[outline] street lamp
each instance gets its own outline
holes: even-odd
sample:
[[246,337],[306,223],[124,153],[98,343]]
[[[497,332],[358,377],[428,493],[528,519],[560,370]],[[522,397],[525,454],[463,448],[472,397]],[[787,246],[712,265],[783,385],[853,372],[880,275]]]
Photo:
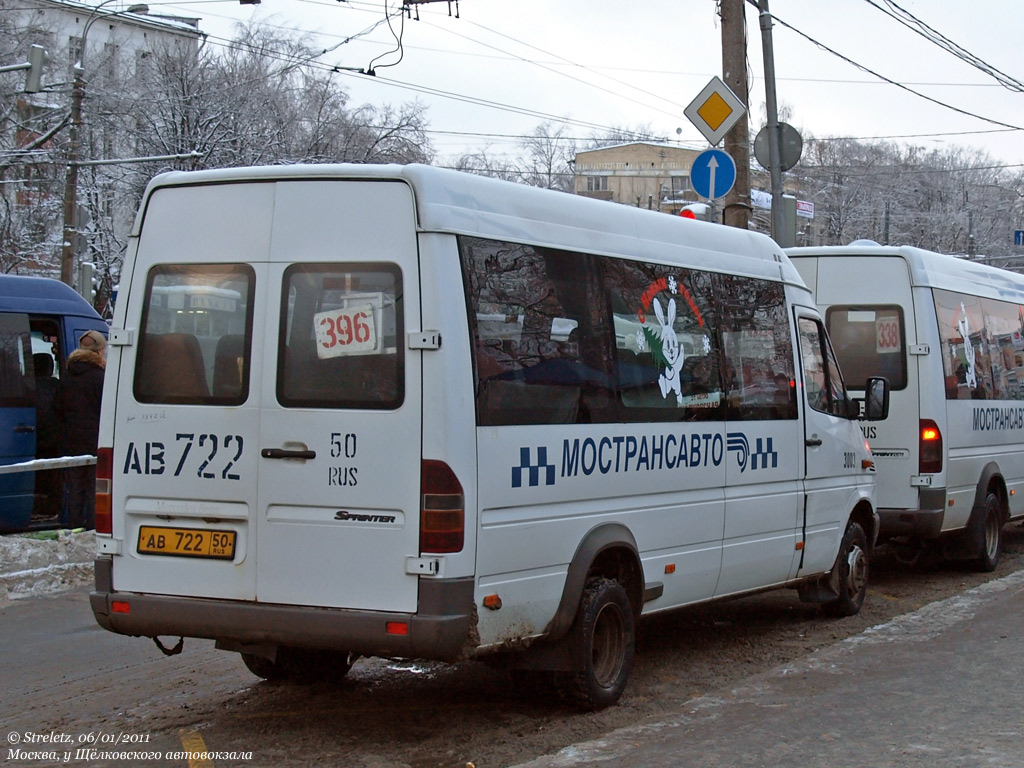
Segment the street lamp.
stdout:
[[[85,85],[84,75],[88,31],[94,22],[100,18],[99,13],[100,9],[118,0],[104,0],[92,10],[82,30],[78,60],[74,67],[74,80],[71,98],[68,161],[66,172],[64,202],[63,241],[61,252],[61,281],[72,286],[74,267],[74,237],[76,229],[78,168],[79,162],[80,142],[79,133],[82,123],[82,104],[84,99]],[[149,9],[147,5],[137,4],[122,10],[104,14],[104,18],[109,18],[126,13],[146,13]]]

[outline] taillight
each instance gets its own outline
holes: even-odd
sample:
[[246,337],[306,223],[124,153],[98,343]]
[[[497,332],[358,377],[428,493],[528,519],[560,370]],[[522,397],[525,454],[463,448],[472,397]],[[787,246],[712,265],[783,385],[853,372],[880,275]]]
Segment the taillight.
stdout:
[[921,419],[920,423],[919,438],[919,473],[938,473],[942,471],[943,461],[943,450],[941,433],[936,423],[931,420]]
[[449,553],[461,551],[464,543],[465,515],[463,490],[455,474],[445,463],[431,460],[423,460],[421,475],[420,553]]
[[95,509],[95,529],[98,534],[112,534],[112,448],[99,448],[97,453],[96,474]]

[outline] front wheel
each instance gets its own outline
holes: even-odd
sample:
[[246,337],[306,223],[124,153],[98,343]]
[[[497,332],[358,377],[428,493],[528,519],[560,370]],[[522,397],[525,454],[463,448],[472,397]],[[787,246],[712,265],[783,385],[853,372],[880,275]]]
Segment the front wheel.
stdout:
[[632,607],[625,589],[616,581],[602,577],[589,583],[583,593],[576,618],[570,632],[575,671],[569,676],[566,692],[569,698],[586,709],[601,709],[614,704],[622,695],[632,668],[635,644],[635,633]]
[[837,584],[833,581],[837,589],[837,597],[824,603],[822,607],[826,614],[833,617],[842,617],[854,615],[861,609],[866,596],[868,579],[869,561],[866,534],[858,522],[850,521],[843,537],[836,565]]

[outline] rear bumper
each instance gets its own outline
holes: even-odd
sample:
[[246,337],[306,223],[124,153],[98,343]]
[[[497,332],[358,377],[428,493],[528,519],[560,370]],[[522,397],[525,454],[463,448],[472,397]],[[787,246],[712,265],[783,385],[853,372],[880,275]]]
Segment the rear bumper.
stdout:
[[879,509],[881,540],[898,537],[909,537],[923,539],[936,539],[942,533],[946,502],[946,490],[942,489],[922,489],[919,493],[919,509]]
[[[313,607],[119,592],[112,590],[112,558],[100,556],[95,562],[95,589],[90,594],[90,603],[97,622],[105,629],[120,634],[145,637],[174,636],[214,639],[232,645],[274,645],[343,650],[369,656],[387,656],[453,661],[467,656],[475,648],[476,625],[473,578],[434,580],[420,578],[419,613],[407,614]],[[404,634],[391,634],[386,630],[389,622],[404,622],[409,630]],[[128,606],[129,612],[113,611],[112,604],[115,600]]]

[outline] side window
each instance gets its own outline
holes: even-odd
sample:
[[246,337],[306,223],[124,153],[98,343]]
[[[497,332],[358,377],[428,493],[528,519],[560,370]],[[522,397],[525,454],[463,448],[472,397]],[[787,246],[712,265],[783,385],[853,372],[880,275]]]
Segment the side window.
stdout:
[[797,418],[791,331],[782,285],[768,281],[474,238],[459,238],[473,345],[477,388],[477,416],[479,425],[695,421]]
[[135,399],[144,403],[176,403],[236,405],[247,400],[250,374],[252,317],[254,274],[248,265],[204,264],[154,267],[148,277],[134,381]]
[[828,332],[849,388],[853,390],[862,390],[869,376],[884,376],[889,382],[892,390],[904,389],[907,384],[907,359],[905,339],[903,309],[897,306],[832,306],[827,313]]
[[[66,356],[63,352],[62,348],[60,326],[56,318],[48,316],[38,316],[30,316],[31,339],[33,358],[36,365],[35,376],[37,380],[44,377],[53,377],[57,379],[61,378],[61,360]],[[43,356],[50,357],[49,361],[44,360]],[[81,336],[82,331],[76,335]]]
[[801,356],[803,363],[803,378],[808,404],[812,409],[837,416],[847,415],[847,397],[838,365],[822,326],[818,321],[808,318],[799,318],[799,339]]
[[720,420],[723,397],[720,370],[720,354],[712,288],[712,278],[709,273],[664,266],[614,260],[606,262],[605,283],[608,287],[615,332],[615,379],[626,421]]
[[280,404],[289,407],[396,409],[404,402],[404,333],[402,276],[398,265],[381,263],[292,265],[285,272],[282,289],[277,393]]
[[26,407],[34,405],[34,382],[29,320],[27,315],[15,313],[0,313],[0,405],[7,407]]
[[763,280],[719,274],[716,278],[721,309],[721,320],[724,360],[723,376],[727,392],[727,420],[796,419],[797,415],[794,360],[784,288],[781,284]]
[[600,303],[594,257],[582,254],[463,236],[459,241],[474,352],[477,387],[477,416],[479,425],[546,424],[608,421],[613,402],[609,394],[610,333],[604,308]]
[[987,341],[988,374],[987,385],[991,386],[990,397],[996,399],[1024,399],[1021,387],[1024,382],[1024,312],[1020,305],[983,298],[982,304],[985,315],[985,325]]
[[1024,310],[1017,304],[969,296],[949,291],[934,290],[934,298],[940,333],[947,399],[1024,399]]

